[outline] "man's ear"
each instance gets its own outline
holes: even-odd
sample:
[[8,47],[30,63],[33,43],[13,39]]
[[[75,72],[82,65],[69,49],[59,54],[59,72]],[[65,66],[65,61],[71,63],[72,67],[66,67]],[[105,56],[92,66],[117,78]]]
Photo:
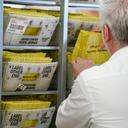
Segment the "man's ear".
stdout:
[[104,25],[103,28],[102,33],[103,31],[104,40],[105,42],[109,42],[112,38],[111,32],[109,26],[108,25]]

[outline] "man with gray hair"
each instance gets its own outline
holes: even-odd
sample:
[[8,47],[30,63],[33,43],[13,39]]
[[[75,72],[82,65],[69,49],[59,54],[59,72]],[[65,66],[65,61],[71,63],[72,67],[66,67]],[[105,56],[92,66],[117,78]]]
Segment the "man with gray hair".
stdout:
[[73,85],[72,90],[70,94],[67,99],[63,101],[58,110],[56,121],[57,128],[128,128],[128,0],[100,0],[100,5],[101,25],[104,43],[109,52],[112,56],[107,62],[99,66],[93,66],[92,62],[87,60],[80,59],[80,58],[76,61],[72,63],[74,74],[76,78]]

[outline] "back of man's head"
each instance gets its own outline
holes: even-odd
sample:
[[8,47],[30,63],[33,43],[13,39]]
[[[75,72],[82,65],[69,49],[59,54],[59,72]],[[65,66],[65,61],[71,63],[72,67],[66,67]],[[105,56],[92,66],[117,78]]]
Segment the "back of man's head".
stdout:
[[101,24],[102,26],[106,24],[107,25],[108,25],[112,33],[113,38],[114,38],[120,42],[121,43],[128,45],[128,0],[100,0],[100,10],[101,20]]

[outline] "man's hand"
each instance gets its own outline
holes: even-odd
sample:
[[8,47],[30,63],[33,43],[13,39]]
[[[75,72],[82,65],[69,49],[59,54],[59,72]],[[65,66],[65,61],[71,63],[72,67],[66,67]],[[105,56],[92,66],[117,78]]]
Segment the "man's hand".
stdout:
[[93,66],[93,61],[91,59],[87,59],[77,58],[77,60],[75,61],[71,61],[71,62],[73,73],[74,78],[76,78],[79,74],[80,72]]

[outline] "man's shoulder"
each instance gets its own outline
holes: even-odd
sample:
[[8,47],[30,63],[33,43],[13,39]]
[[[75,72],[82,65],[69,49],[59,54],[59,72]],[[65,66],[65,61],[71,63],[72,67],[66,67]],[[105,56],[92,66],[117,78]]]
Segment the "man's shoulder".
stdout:
[[99,66],[94,66],[91,68],[87,69],[83,71],[79,74],[78,79],[81,78],[82,78],[87,81],[90,80],[103,78],[108,76],[112,76],[110,75],[115,74],[114,70],[113,69],[113,65],[114,67],[113,63],[109,62],[106,63]]

